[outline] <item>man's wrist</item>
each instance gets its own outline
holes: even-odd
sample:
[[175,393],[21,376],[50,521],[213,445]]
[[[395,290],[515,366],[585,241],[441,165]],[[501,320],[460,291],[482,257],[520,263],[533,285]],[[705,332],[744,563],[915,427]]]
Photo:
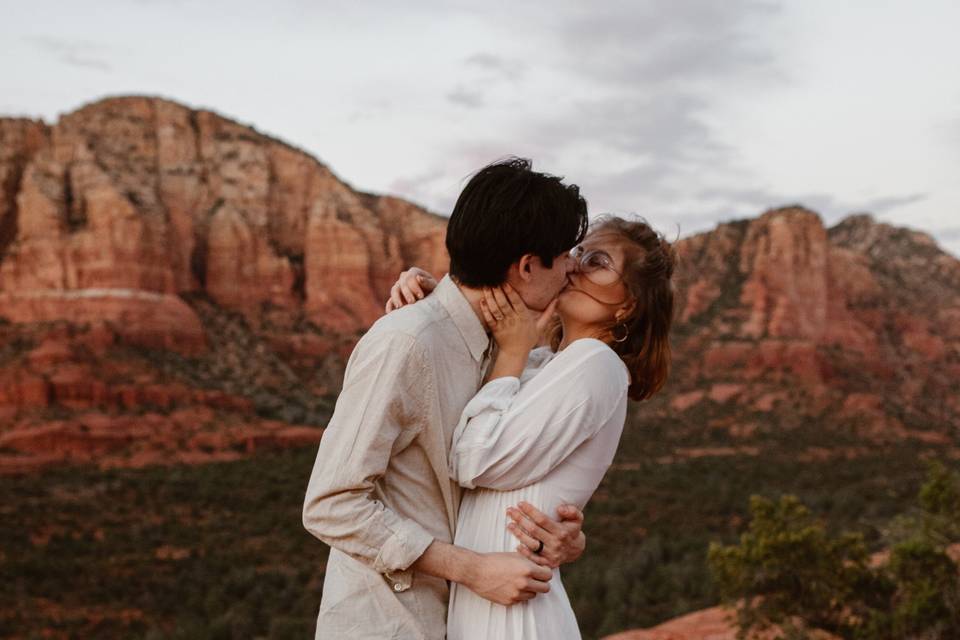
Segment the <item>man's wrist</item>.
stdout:
[[467,585],[476,580],[483,555],[474,551],[436,540],[431,544],[412,566],[414,570],[462,584]]
[[482,554],[463,548],[454,546],[456,553],[456,560],[453,564],[450,580],[459,584],[467,586],[475,582],[480,571],[480,566],[483,560]]

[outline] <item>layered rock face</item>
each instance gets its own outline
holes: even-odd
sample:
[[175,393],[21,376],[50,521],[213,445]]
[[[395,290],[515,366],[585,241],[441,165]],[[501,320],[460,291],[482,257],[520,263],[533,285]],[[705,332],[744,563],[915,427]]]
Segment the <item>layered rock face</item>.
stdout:
[[[343,333],[361,330],[378,317],[386,291],[405,263],[412,260],[443,272],[443,220],[399,200],[356,193],[312,157],[218,115],[158,99],[121,98],[102,101],[67,115],[52,128],[19,120],[2,122],[2,151],[4,255],[0,274],[5,316],[17,322],[58,318],[97,305],[94,315],[120,320],[126,309],[150,308],[146,314],[177,339],[165,347],[188,350],[204,347],[198,322],[176,299],[181,293],[203,291],[219,305],[257,317],[264,305],[306,313],[311,322]],[[153,342],[153,335],[138,336],[139,321],[127,325],[131,338]]]
[[869,215],[852,216],[827,230],[817,214],[796,206],[768,212],[756,219],[720,224],[715,230],[680,241],[678,248],[681,255],[679,320],[674,343],[677,368],[671,379],[670,413],[679,416],[704,401],[713,406],[708,423],[748,436],[771,421],[761,417],[777,415],[796,425],[816,419],[836,425],[848,418],[860,425],[861,434],[883,438],[914,437],[947,444],[960,435],[960,403],[954,390],[960,377],[960,261],[939,250],[929,236],[875,222]]
[[[22,469],[67,459],[123,464],[241,455],[268,442],[301,442],[305,434],[277,436],[284,428],[314,428],[318,438],[342,377],[343,364],[358,335],[379,316],[390,285],[400,270],[414,263],[440,274],[445,271],[444,220],[402,200],[355,192],[312,157],[213,113],[153,98],[116,98],[86,106],[50,126],[30,120],[0,118],[0,468]],[[960,432],[960,261],[940,251],[928,236],[854,216],[827,230],[816,212],[789,206],[679,241],[678,304],[672,376],[664,393],[634,409],[632,420],[665,424],[664,438],[682,440],[662,460],[709,455],[760,455],[768,437],[796,439],[796,456],[856,455],[858,447],[907,439],[955,451]],[[815,429],[848,436],[844,446],[825,442]]]
[[[0,119],[0,318],[9,324],[0,331],[1,364],[0,415],[4,424],[31,425],[30,412],[59,407],[68,396],[93,410],[131,409],[115,382],[103,382],[102,356],[112,349],[138,349],[215,364],[220,356],[197,304],[208,304],[210,314],[230,315],[283,366],[300,367],[308,379],[293,375],[282,382],[329,394],[338,381],[327,359],[340,361],[354,339],[380,315],[390,286],[404,265],[419,264],[442,274],[447,269],[443,245],[445,220],[401,200],[356,192],[311,156],[221,116],[156,98],[131,97],[102,100],[65,116],[53,125],[22,119]],[[130,386],[197,385],[197,381],[175,379],[145,361]],[[37,357],[33,350],[59,340],[63,353],[54,361]],[[174,406],[211,404],[190,393],[169,392]],[[325,380],[311,380],[315,367],[324,370]],[[0,445],[23,450],[23,439]]]

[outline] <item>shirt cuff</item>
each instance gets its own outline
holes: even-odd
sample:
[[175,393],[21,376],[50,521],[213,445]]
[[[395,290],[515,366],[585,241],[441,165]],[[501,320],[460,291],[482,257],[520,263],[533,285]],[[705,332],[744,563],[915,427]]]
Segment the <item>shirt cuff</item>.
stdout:
[[[372,565],[374,570],[382,574],[399,574],[404,571],[420,557],[434,540],[433,536],[414,521],[406,519],[400,522],[398,526],[382,546]],[[404,589],[395,589],[399,591]]]
[[[512,376],[506,376],[497,378],[486,383],[477,393],[474,397],[474,400],[485,401],[495,405],[501,405],[504,400],[508,401],[520,390],[520,381],[518,377]],[[497,408],[506,408],[501,406],[497,406]]]

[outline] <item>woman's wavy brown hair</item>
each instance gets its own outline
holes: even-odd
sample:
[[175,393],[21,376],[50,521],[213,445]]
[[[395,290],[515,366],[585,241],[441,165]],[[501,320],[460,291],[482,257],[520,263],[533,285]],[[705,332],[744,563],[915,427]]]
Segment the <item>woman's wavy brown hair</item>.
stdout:
[[[600,233],[617,236],[623,241],[624,255],[623,279],[634,305],[624,317],[604,328],[604,339],[623,361],[632,375],[628,393],[630,398],[637,401],[649,398],[663,387],[668,377],[671,359],[670,334],[674,313],[674,288],[672,278],[677,259],[673,245],[641,218],[626,219],[618,216],[607,215],[597,218],[590,226],[589,235]],[[554,350],[558,349],[562,336],[562,328],[558,322],[551,332],[550,343]],[[627,338],[617,342],[625,333]]]

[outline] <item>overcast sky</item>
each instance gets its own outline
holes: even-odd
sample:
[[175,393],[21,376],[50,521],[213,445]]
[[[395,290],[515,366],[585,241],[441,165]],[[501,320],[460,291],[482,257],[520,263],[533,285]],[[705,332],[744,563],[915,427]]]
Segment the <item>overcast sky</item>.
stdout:
[[105,0],[90,2],[0,0],[0,114],[42,117],[48,121],[104,95],[152,94],[217,111],[310,151],[356,189],[400,195],[446,215],[470,172],[505,154],[532,157],[536,167],[579,183],[593,212],[638,212],[669,234],[701,231],[723,220],[754,216],[771,207],[800,202],[820,213],[829,225],[853,212],[870,212],[880,220],[929,231],[944,247],[960,257],[960,3],[953,0],[797,0],[790,2],[716,0],[493,2],[427,1],[392,2]]

